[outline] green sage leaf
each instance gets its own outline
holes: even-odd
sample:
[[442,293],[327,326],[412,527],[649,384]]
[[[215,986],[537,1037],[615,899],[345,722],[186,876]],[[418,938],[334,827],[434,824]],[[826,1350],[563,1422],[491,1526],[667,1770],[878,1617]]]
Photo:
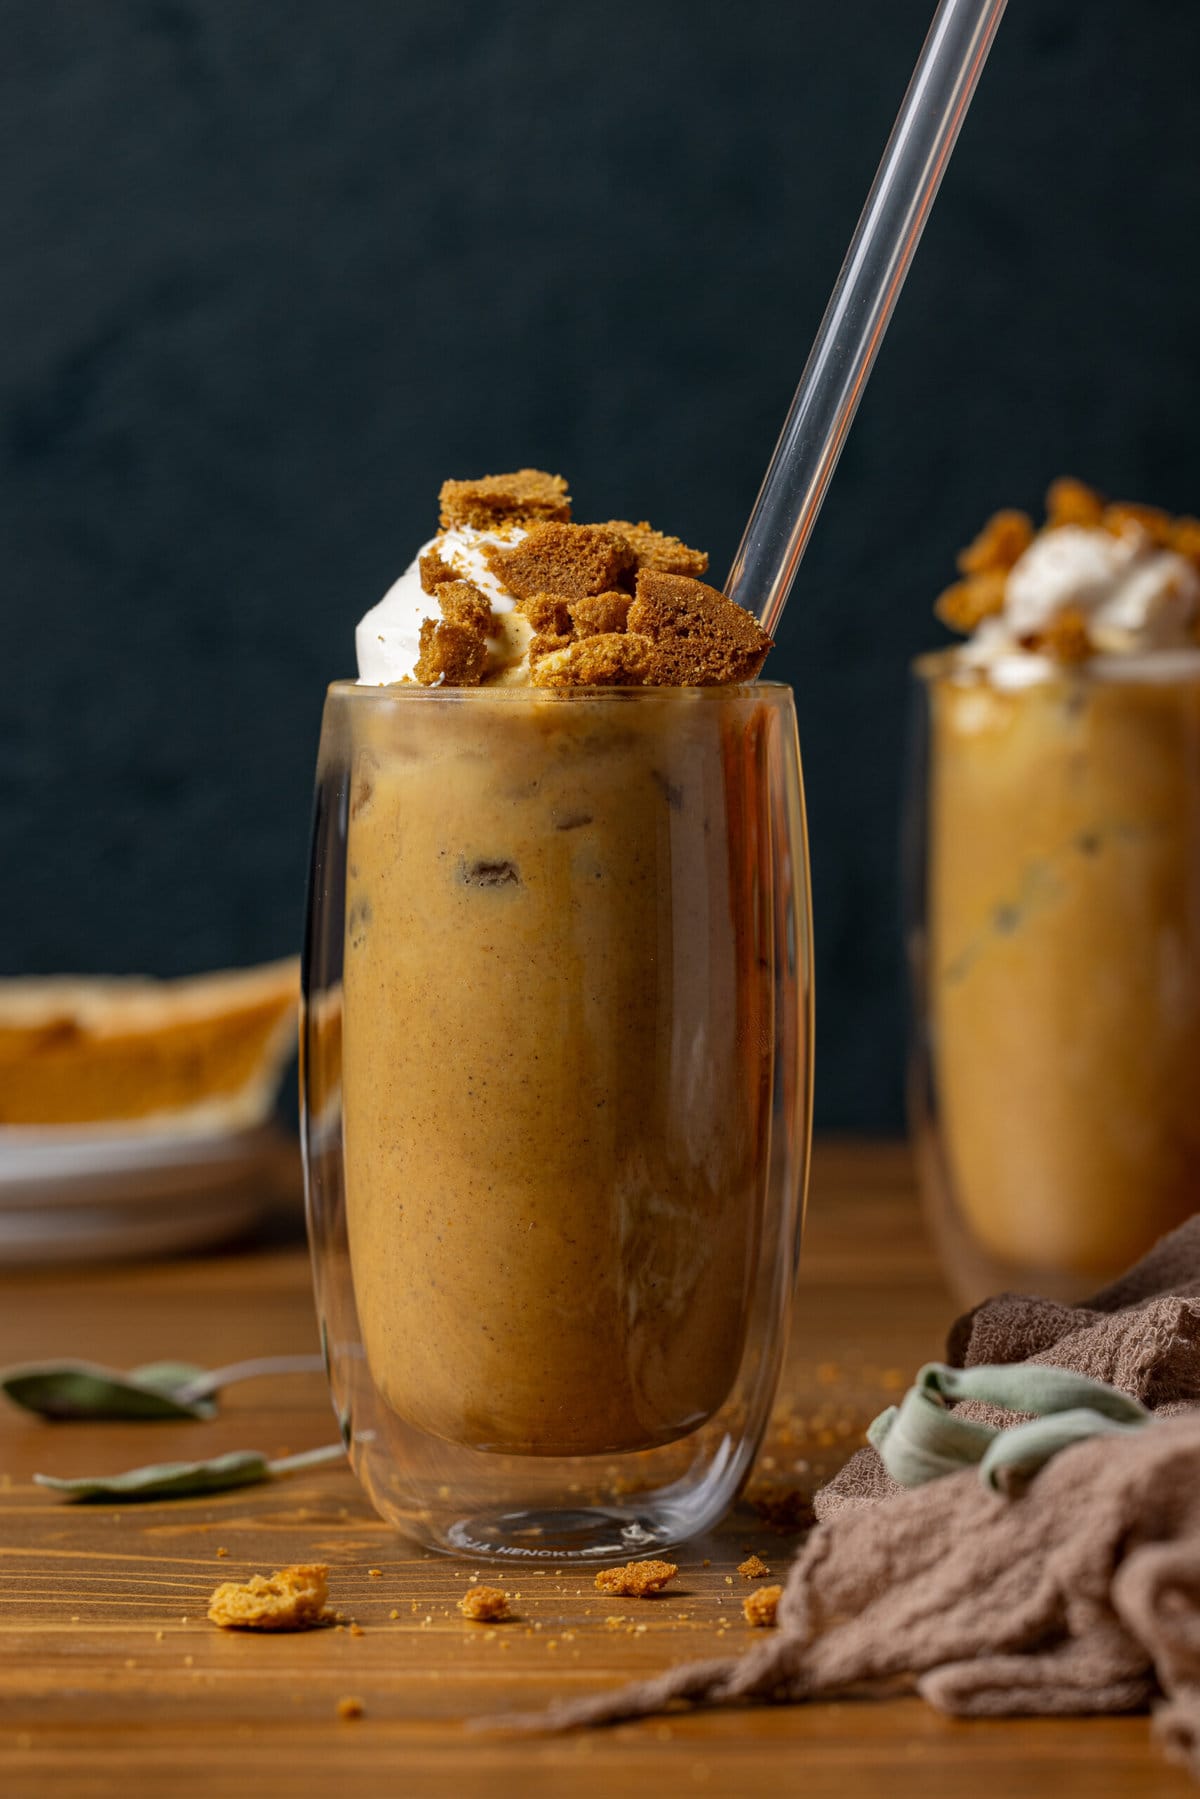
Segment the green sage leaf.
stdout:
[[34,1474],[34,1483],[63,1494],[73,1502],[93,1502],[114,1499],[135,1502],[167,1497],[186,1497],[227,1491],[345,1458],[345,1450],[339,1442],[272,1461],[259,1451],[238,1451],[204,1461],[167,1463],[136,1468],[110,1476],[64,1478]]
[[260,1452],[240,1451],[204,1461],[167,1463],[137,1468],[113,1476],[65,1478],[34,1474],[36,1484],[64,1494],[77,1502],[109,1499],[142,1500],[163,1497],[180,1497],[224,1491],[261,1482],[269,1477],[269,1462]]
[[23,1364],[0,1370],[0,1388],[14,1404],[49,1420],[93,1420],[206,1419],[215,1416],[216,1406],[209,1397],[184,1398],[184,1390],[206,1372],[190,1363],[164,1362],[149,1364],[126,1373],[81,1361],[61,1361],[41,1364]]

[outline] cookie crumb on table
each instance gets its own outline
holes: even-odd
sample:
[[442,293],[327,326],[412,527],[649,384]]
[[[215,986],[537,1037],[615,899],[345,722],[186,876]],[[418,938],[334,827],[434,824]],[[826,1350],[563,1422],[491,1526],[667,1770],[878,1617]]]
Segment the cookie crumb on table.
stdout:
[[743,1612],[748,1624],[757,1627],[774,1627],[777,1621],[777,1608],[783,1589],[781,1585],[773,1585],[756,1589],[745,1597],[743,1604]]
[[327,1565],[295,1565],[276,1571],[268,1577],[254,1575],[245,1583],[224,1583],[215,1590],[210,1600],[207,1615],[210,1621],[223,1628],[268,1631],[296,1631],[319,1627],[333,1620],[327,1609]]
[[344,1696],[337,1701],[337,1713],[340,1718],[348,1720],[356,1719],[363,1716],[365,1708],[362,1700],[356,1696]]
[[640,1562],[632,1562],[622,1567],[602,1570],[595,1575],[595,1586],[598,1591],[619,1597],[642,1597],[659,1592],[677,1575],[678,1567],[666,1561],[649,1560]]
[[769,1576],[770,1569],[757,1554],[751,1554],[743,1563],[739,1564],[737,1572],[744,1577],[750,1579],[759,1579]]
[[495,1622],[508,1618],[508,1595],[505,1590],[485,1585],[477,1585],[468,1589],[458,1603],[458,1608],[470,1621]]

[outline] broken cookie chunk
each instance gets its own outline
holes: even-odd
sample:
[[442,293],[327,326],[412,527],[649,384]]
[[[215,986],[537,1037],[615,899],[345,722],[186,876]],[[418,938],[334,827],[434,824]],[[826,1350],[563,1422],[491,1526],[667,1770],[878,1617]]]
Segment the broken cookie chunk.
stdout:
[[538,592],[518,602],[518,609],[528,620],[535,634],[542,636],[559,637],[569,639],[572,633],[572,619],[569,603],[558,595]]
[[421,553],[418,559],[418,564],[421,586],[424,592],[433,595],[440,584],[454,582],[457,578],[454,570],[443,561],[437,549],[433,547]]
[[637,567],[697,577],[707,573],[709,558],[706,552],[691,548],[678,538],[655,530],[644,520],[635,524],[625,520],[607,521],[606,528],[624,538],[630,545],[635,555]]
[[624,1566],[600,1571],[595,1575],[595,1586],[597,1590],[608,1595],[624,1597],[642,1597],[660,1592],[678,1573],[677,1565],[659,1559],[628,1563]]
[[552,523],[532,527],[524,541],[512,549],[488,543],[483,550],[488,567],[519,601],[545,592],[571,601],[621,586],[621,578],[633,575],[635,553],[623,538],[600,526]]
[[477,1585],[468,1589],[458,1603],[458,1608],[469,1620],[483,1622],[496,1622],[508,1619],[508,1593],[504,1590],[486,1585]]
[[482,530],[504,524],[524,524],[549,521],[568,522],[572,515],[566,481],[561,476],[534,469],[522,469],[512,473],[485,476],[475,480],[447,480],[440,490],[440,522],[443,529],[465,526]]
[[783,1590],[782,1585],[772,1585],[759,1588],[747,1595],[743,1602],[743,1613],[748,1623],[754,1627],[769,1628],[777,1624],[777,1609]]
[[1034,525],[1028,514],[1015,510],[1002,510],[993,514],[976,538],[957,556],[957,566],[966,575],[975,575],[994,570],[1009,570],[1034,540]]
[[651,670],[654,648],[649,639],[632,633],[607,633],[579,639],[531,660],[530,677],[532,684],[543,687],[616,686],[641,686]]
[[646,637],[653,644],[653,667],[646,680],[655,685],[710,685],[750,681],[757,676],[773,641],[751,614],[718,590],[691,578],[644,569],[637,574],[636,594],[628,615],[628,632]]
[[299,1631],[318,1627],[332,1621],[332,1614],[326,1609],[328,1568],[324,1565],[296,1565],[277,1570],[268,1577],[256,1575],[244,1583],[224,1583],[212,1593],[207,1614],[210,1621],[223,1628],[265,1631]]
[[452,580],[438,585],[436,596],[444,621],[463,627],[482,639],[494,628],[490,604],[484,595],[470,581]]
[[486,640],[476,630],[455,623],[425,619],[420,627],[419,654],[414,671],[416,681],[423,685],[475,686],[480,684],[487,662]]
[[631,599],[630,594],[617,590],[611,590],[569,602],[569,623],[573,623],[578,636],[583,637],[625,631]]
[[1003,613],[1007,586],[1007,571],[999,567],[975,574],[945,589],[935,603],[935,614],[947,627],[965,634],[971,633],[987,618]]

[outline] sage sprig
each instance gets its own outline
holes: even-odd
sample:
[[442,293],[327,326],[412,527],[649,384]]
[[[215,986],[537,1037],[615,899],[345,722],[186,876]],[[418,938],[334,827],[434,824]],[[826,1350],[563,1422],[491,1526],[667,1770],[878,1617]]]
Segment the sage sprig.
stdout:
[[325,1367],[321,1356],[278,1356],[257,1358],[210,1371],[190,1363],[163,1361],[140,1366],[126,1372],[83,1361],[65,1360],[17,1365],[0,1371],[0,1388],[14,1404],[51,1421],[209,1419],[216,1415],[215,1394],[230,1384],[259,1376],[320,1371]]
[[75,1503],[116,1499],[137,1502],[167,1497],[185,1497],[217,1493],[256,1484],[311,1467],[345,1459],[345,1448],[339,1443],[272,1460],[259,1451],[238,1451],[204,1461],[167,1463],[140,1467],[110,1476],[65,1478],[34,1474],[34,1483],[62,1494]]

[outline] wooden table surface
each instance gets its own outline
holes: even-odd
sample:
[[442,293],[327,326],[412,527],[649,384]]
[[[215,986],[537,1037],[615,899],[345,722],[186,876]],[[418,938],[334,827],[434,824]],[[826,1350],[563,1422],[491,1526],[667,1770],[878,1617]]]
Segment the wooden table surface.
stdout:
[[[1184,1795],[1195,1790],[1152,1746],[1145,1717],[960,1722],[940,1717],[915,1697],[673,1716],[570,1737],[503,1738],[470,1730],[471,1718],[540,1706],[556,1696],[592,1693],[687,1658],[735,1652],[750,1643],[736,1564],[753,1548],[780,1578],[799,1537],[770,1528],[753,1504],[818,1485],[859,1441],[863,1425],[939,1346],[953,1309],[923,1238],[906,1153],[893,1145],[819,1147],[788,1367],[773,1425],[746,1498],[716,1534],[679,1552],[678,1588],[659,1602],[605,1600],[581,1576],[521,1569],[516,1621],[494,1629],[466,1623],[454,1605],[475,1568],[416,1549],[376,1519],[349,1472],[337,1466],[217,1497],[130,1506],[70,1507],[30,1483],[32,1472],[94,1473],[245,1448],[298,1451],[336,1438],[321,1376],[266,1380],[230,1389],[214,1422],[48,1425],[0,1402],[0,1790],[5,1799],[331,1793],[350,1777],[359,1793],[422,1795],[726,1796],[788,1792],[814,1799],[1071,1796]],[[214,1366],[252,1355],[310,1351],[317,1346],[305,1253],[293,1216],[240,1249],[174,1261],[0,1275],[0,1362],[73,1355],[122,1366],[168,1357]],[[204,1619],[215,1584],[298,1561],[328,1562],[333,1604],[361,1628],[269,1637],[221,1632]],[[361,1717],[340,1717],[339,1699],[361,1700]]]

